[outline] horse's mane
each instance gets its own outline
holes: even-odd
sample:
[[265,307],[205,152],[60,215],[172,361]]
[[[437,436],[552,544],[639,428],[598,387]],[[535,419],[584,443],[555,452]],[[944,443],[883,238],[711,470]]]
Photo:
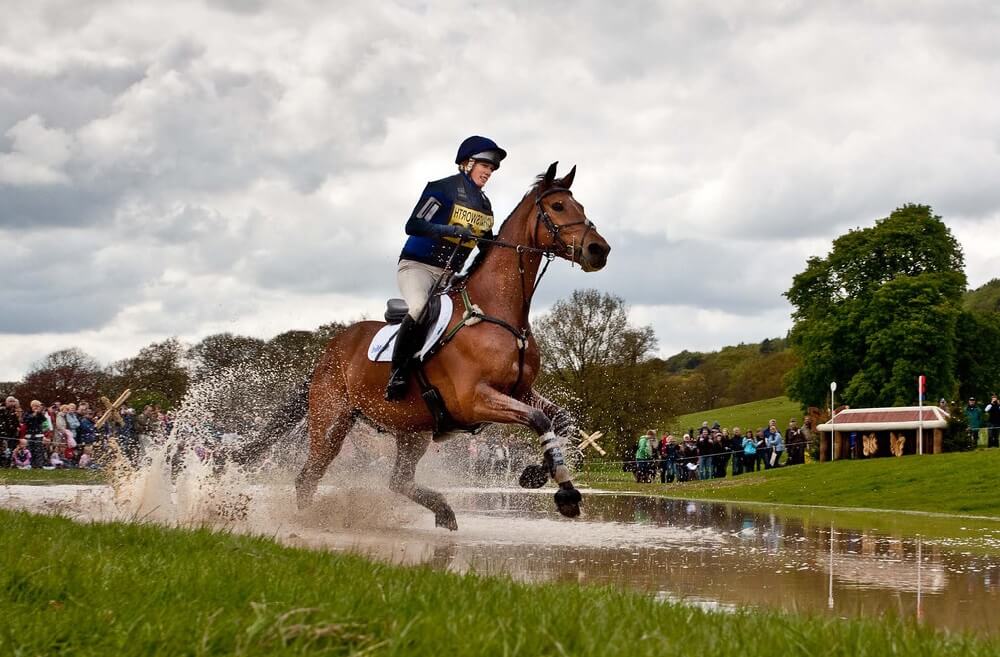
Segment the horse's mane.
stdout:
[[[502,231],[505,225],[512,217],[526,197],[532,194],[536,194],[542,191],[540,187],[544,181],[546,173],[544,172],[537,175],[532,185],[508,216],[503,221],[498,229],[494,234],[498,236]],[[466,271],[465,276],[469,277],[482,265],[492,248],[492,244],[485,248],[481,245],[476,255],[470,264]],[[552,182],[552,186],[560,186],[562,180],[561,178]]]

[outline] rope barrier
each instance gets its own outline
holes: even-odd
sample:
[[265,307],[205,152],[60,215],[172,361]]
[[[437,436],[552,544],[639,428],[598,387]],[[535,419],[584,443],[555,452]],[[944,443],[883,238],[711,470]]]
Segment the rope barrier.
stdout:
[[[752,456],[756,457],[758,454],[774,449],[771,447],[763,447],[750,454],[742,450],[733,450],[721,452],[715,452],[703,454],[697,454],[686,456],[677,456],[672,460],[676,463],[709,457],[740,454],[746,456]],[[653,457],[644,461],[636,459],[624,460],[592,460],[585,459],[586,462],[602,465],[617,465],[634,464],[646,462],[653,462],[658,463],[671,460],[663,457]],[[791,446],[807,446],[807,442],[800,442],[798,443],[789,443],[783,444],[785,448],[779,453],[786,453]]]

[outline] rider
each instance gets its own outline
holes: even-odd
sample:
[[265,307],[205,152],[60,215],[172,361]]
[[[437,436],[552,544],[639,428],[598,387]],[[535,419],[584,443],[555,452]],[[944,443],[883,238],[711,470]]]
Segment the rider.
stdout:
[[398,264],[397,283],[409,309],[396,334],[390,377],[386,392],[386,400],[397,401],[405,396],[407,385],[407,365],[424,337],[418,328],[423,310],[436,283],[446,271],[455,272],[461,269],[479,237],[492,238],[493,216],[491,205],[482,189],[507,153],[490,139],[480,136],[471,136],[460,143],[455,160],[460,173],[427,184],[405,227],[408,237],[402,250]]

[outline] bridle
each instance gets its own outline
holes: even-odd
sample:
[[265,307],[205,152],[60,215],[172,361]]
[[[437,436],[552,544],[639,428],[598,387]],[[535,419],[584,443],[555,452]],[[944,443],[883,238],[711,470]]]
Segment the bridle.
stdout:
[[514,249],[517,253],[522,295],[522,315],[525,326],[519,328],[513,326],[505,320],[484,314],[470,301],[464,280],[459,288],[465,308],[465,312],[460,323],[446,334],[439,346],[446,345],[463,326],[482,321],[502,327],[513,335],[518,349],[518,376],[511,390],[512,395],[519,386],[522,379],[527,345],[531,332],[527,321],[530,304],[525,275],[524,254],[538,254],[547,261],[533,281],[532,292],[537,289],[550,264],[560,252],[567,254],[571,263],[576,262],[576,239],[569,245],[561,235],[563,229],[579,225],[586,225],[586,229],[580,239],[581,247],[588,233],[594,228],[594,224],[587,219],[561,224],[555,223],[542,204],[543,199],[555,193],[566,192],[572,199],[572,194],[568,188],[552,187],[535,196],[536,215],[535,224],[531,234],[537,239],[540,224],[545,227],[552,239],[552,245],[543,248],[534,246],[512,243],[497,239],[475,238],[479,242],[498,247]]
[[536,195],[534,202],[536,209],[535,226],[531,233],[537,236],[539,225],[544,226],[552,239],[553,244],[545,248],[519,244],[514,244],[497,239],[475,238],[478,242],[500,247],[514,249],[519,253],[533,253],[542,255],[550,261],[561,252],[566,254],[571,263],[577,262],[575,245],[576,238],[571,245],[565,241],[561,233],[563,229],[579,225],[585,225],[586,229],[580,239],[582,245],[588,233],[594,228],[594,224],[587,218],[577,221],[560,224],[555,223],[542,204],[543,199],[555,193],[565,193],[572,198],[572,193],[569,189],[560,187],[552,187]]

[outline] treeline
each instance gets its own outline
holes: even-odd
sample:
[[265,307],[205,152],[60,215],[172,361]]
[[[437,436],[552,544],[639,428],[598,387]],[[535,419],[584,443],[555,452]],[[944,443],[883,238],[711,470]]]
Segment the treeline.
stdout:
[[[251,373],[275,395],[298,382],[310,371],[326,343],[346,325],[332,322],[312,331],[296,330],[284,332],[268,340],[226,333],[211,335],[192,345],[187,345],[175,338],[146,345],[134,356],[104,366],[77,347],[54,352],[32,365],[24,380],[10,384],[7,390],[25,404],[35,398],[46,404],[56,400],[66,402],[84,400],[94,402],[103,395],[113,399],[127,387],[134,391],[128,404],[138,410],[148,403],[169,409],[177,407],[193,385],[217,373],[242,370],[248,380]],[[252,398],[245,403],[256,403]]]
[[671,408],[679,415],[785,395],[784,378],[799,360],[789,348],[786,339],[775,338],[756,343],[728,346],[713,352],[697,352],[683,351],[660,362],[666,374],[663,384]]

